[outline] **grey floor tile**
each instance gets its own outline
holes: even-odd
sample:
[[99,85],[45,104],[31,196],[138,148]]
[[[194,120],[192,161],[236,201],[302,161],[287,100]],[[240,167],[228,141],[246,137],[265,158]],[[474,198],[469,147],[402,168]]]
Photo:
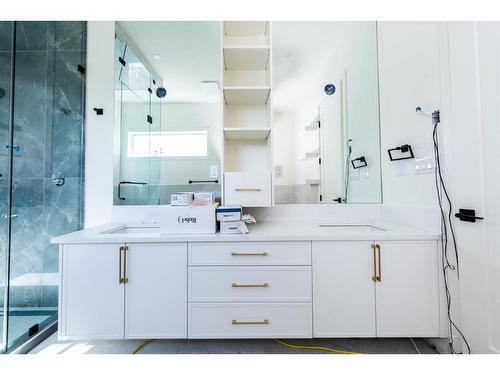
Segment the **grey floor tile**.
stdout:
[[[140,350],[138,354],[330,354],[330,352],[320,350],[298,349],[286,347],[273,340],[154,340],[146,345]],[[416,350],[410,340],[405,338],[383,339],[298,339],[283,340],[287,343],[295,345],[319,346],[354,351],[369,354],[416,354]],[[32,351],[33,354],[129,354],[145,340],[122,340],[57,342],[56,333]],[[422,354],[436,354],[431,346],[421,339],[415,339],[416,344]]]

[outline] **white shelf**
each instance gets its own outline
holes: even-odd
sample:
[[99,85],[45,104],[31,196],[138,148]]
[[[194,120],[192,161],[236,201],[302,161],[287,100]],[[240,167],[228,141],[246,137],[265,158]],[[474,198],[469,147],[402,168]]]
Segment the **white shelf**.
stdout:
[[268,21],[224,21],[224,30],[226,35],[235,36],[253,36],[266,35],[268,31]]
[[267,104],[269,97],[270,91],[270,87],[237,87],[224,87],[224,95],[225,103],[231,105],[262,105]]
[[301,160],[304,161],[311,160],[319,158],[319,149],[317,149],[315,150],[310,152],[306,152]]
[[319,123],[319,121],[314,121],[309,125],[305,126],[305,130],[307,131],[311,131],[318,130],[320,128]]
[[320,184],[320,180],[318,179],[307,179],[306,182],[306,184],[313,186],[316,186]]
[[261,140],[267,139],[271,130],[270,128],[224,128],[224,133],[225,139],[229,140],[236,139]]
[[257,71],[266,70],[268,66],[270,50],[269,46],[227,46],[223,48],[224,62],[226,70],[237,71]]

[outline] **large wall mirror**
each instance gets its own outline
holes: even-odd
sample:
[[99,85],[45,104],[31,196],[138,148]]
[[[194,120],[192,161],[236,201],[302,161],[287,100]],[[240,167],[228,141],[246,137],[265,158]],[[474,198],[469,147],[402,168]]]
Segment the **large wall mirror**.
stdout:
[[[272,22],[272,79],[274,204],[319,203],[378,203],[382,201],[380,159],[379,110],[376,22],[302,22]],[[222,118],[221,89],[222,60],[221,53],[221,23],[216,21],[118,22],[116,26],[115,61],[115,132],[114,205],[170,204],[170,193],[182,191],[210,191],[220,195],[221,187]]]
[[179,22],[117,22],[115,44],[115,110],[114,205],[142,205],[169,204],[171,192],[188,191],[210,191],[220,194],[221,178],[221,95],[219,86],[221,71],[220,22]]
[[273,99],[274,199],[276,204],[285,203],[379,203],[382,199],[380,161],[377,38],[375,22],[273,22],[272,42],[273,56]]

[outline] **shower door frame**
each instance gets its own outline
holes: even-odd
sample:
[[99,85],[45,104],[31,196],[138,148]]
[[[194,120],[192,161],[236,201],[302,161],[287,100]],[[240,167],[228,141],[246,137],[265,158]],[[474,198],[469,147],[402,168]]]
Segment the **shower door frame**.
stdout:
[[12,217],[12,184],[13,160],[14,128],[13,126],[14,120],[15,80],[16,44],[16,21],[11,21],[12,25],[10,57],[11,64],[10,71],[10,92],[9,107],[8,140],[7,175],[7,183],[6,218],[7,222],[6,231],[6,241],[7,243],[5,257],[5,277],[3,315],[2,346],[0,349],[0,353],[6,352],[8,348],[9,312],[10,278],[11,239]]
[[[58,319],[57,312],[44,320],[36,321],[37,328],[32,332],[27,326],[25,333],[19,336],[14,332],[16,336],[12,338],[12,316],[14,316],[11,304],[12,300],[12,284],[13,268],[12,259],[15,249],[13,242],[15,235],[13,219],[15,211],[15,196],[14,187],[16,178],[14,174],[15,164],[15,154],[16,134],[17,130],[15,125],[16,117],[16,80],[20,78],[16,76],[16,61],[18,49],[17,36],[20,28],[19,21],[7,21],[11,34],[10,44],[6,60],[10,60],[11,67],[8,71],[9,76],[8,81],[10,85],[8,89],[9,99],[6,116],[7,136],[5,140],[6,154],[6,162],[5,166],[6,176],[6,183],[5,212],[0,213],[6,217],[5,230],[6,245],[4,257],[0,261],[0,265],[5,273],[5,283],[3,293],[3,305],[0,310],[3,314],[3,319],[0,323],[3,327],[0,344],[0,354],[5,353],[26,353],[43,340],[57,330],[57,323]],[[84,195],[83,191],[85,180],[84,172],[85,158],[85,112],[86,100],[85,96],[86,88],[84,71],[80,71],[84,77],[81,89],[82,106],[81,111],[81,158],[79,167],[81,174],[77,177],[81,179],[80,194],[81,204],[79,214],[78,224],[82,226],[83,222],[84,207],[83,203]],[[85,21],[77,21],[83,23],[81,44],[82,64],[86,66],[86,57],[87,29]],[[60,52],[68,52],[63,48]],[[42,181],[48,176],[44,174]],[[39,21],[43,23],[52,21]],[[48,103],[46,98],[45,106]],[[49,85],[48,81],[44,84]],[[45,206],[45,197],[43,202]]]

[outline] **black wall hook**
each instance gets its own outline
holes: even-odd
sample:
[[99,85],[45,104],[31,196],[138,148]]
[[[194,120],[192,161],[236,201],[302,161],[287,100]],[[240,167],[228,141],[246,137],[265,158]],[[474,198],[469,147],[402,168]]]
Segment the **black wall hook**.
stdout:
[[103,115],[103,108],[93,108],[93,109],[96,113],[98,115]]

